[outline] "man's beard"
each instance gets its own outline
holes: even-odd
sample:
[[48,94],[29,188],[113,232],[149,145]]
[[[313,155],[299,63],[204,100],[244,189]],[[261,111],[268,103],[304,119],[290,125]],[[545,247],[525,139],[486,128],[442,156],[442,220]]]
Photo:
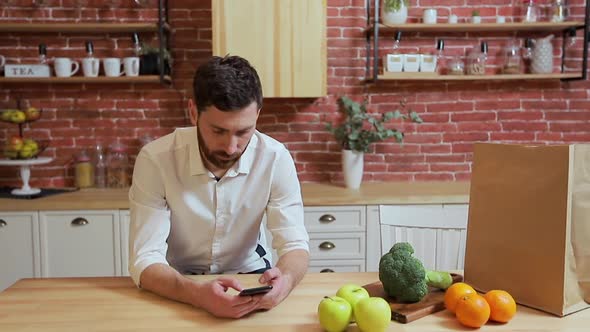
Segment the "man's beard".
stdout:
[[229,155],[223,151],[210,151],[206,145],[200,133],[198,126],[197,127],[197,134],[200,153],[202,158],[204,159],[213,166],[220,169],[227,169],[231,167],[241,156],[242,152],[238,152],[232,155]]

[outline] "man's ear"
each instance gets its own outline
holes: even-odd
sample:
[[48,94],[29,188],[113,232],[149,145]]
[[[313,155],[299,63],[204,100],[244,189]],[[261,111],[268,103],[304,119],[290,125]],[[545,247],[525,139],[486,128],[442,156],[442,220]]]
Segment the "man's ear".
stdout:
[[192,99],[189,98],[188,103],[188,110],[191,124],[195,126],[196,126],[198,115],[198,113],[195,104]]

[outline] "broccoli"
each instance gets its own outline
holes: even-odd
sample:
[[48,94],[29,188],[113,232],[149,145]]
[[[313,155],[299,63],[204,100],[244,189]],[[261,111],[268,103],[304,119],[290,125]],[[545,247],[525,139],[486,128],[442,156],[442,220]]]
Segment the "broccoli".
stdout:
[[399,301],[411,303],[420,301],[428,292],[428,286],[444,289],[448,288],[453,282],[451,275],[447,272],[432,271],[425,269],[421,261],[413,256],[414,250],[410,243],[405,242],[401,242],[393,245],[389,252],[381,257],[379,265],[379,278],[383,285],[385,291],[389,296],[394,297]]

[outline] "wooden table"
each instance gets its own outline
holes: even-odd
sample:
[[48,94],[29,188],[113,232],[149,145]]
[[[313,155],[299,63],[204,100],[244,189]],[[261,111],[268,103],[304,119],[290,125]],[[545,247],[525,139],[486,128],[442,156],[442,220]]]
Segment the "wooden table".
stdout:
[[[339,287],[346,283],[368,284],[377,280],[377,273],[360,273],[308,274],[301,283],[284,302],[270,311],[258,312],[237,320],[216,318],[203,311],[187,305],[164,299],[148,292],[137,289],[128,277],[29,279],[21,280],[0,294],[0,330],[13,332],[32,331],[188,331],[321,331],[316,312],[318,303],[326,295],[333,295]],[[477,331],[510,331],[529,332],[558,331],[581,332],[590,330],[590,309],[563,318],[559,318],[533,309],[519,307],[516,317],[506,325],[489,323]],[[449,312],[443,311],[407,324],[391,323],[389,331],[473,331],[461,326]],[[257,286],[256,275],[238,275],[244,287]],[[198,280],[207,280],[216,276],[194,276]],[[356,324],[351,324],[347,331],[358,331]]]

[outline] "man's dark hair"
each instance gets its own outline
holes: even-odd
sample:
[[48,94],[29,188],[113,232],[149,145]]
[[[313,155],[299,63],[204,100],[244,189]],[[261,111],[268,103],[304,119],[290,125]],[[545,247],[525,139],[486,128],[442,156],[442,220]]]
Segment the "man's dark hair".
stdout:
[[197,68],[193,81],[194,95],[198,112],[204,112],[206,108],[213,105],[218,109],[222,111],[233,111],[245,108],[253,102],[257,103],[258,109],[262,109],[262,89],[260,80],[256,71],[247,60],[238,56],[227,56],[223,57],[215,56]]

